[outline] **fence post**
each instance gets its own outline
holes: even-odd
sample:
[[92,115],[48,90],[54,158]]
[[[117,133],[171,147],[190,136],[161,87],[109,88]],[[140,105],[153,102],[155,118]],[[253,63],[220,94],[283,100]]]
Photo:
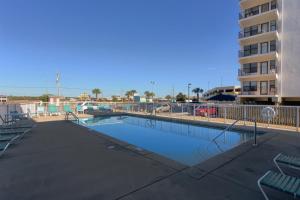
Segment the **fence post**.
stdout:
[[210,106],[208,104],[207,107],[207,113],[206,111],[207,115],[207,120],[210,121],[210,113],[209,115],[210,110]]
[[257,146],[257,121],[258,120],[254,119],[254,142],[253,146]]
[[8,113],[9,115],[9,104],[7,104],[7,106],[5,118],[5,120],[6,124],[9,120],[8,117],[9,117]]
[[244,105],[244,110],[243,108],[244,112],[244,117],[243,115],[244,121],[244,127],[246,125],[247,111],[246,110],[247,106]]
[[297,109],[297,113],[296,117],[297,115],[296,122],[296,131],[299,131],[299,119],[300,121],[299,116],[299,112],[300,110],[298,106]]
[[195,104],[193,104],[193,115],[195,119]]
[[222,107],[224,108],[224,122],[226,125],[227,119],[227,111],[226,106]]

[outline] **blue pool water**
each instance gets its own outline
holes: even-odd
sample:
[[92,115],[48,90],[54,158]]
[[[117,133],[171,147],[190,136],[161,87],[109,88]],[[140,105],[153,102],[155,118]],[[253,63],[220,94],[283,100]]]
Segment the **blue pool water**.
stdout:
[[208,159],[216,155],[226,151],[248,140],[252,137],[252,133],[245,133],[230,131],[220,137],[213,143],[213,139],[223,131],[216,128],[196,126],[187,124],[170,122],[166,121],[127,116],[113,116],[111,117],[101,117],[85,119],[81,120],[82,125],[86,126],[89,128],[138,147],[158,154],[186,165],[192,166]]

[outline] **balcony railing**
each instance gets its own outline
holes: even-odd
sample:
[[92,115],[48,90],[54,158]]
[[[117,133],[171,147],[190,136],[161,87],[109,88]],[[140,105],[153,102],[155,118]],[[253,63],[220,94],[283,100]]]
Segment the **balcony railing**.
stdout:
[[254,95],[259,96],[257,95],[261,96],[265,96],[270,95],[268,96],[277,95],[277,91],[276,93],[277,89],[275,88],[271,88],[274,89],[267,92],[269,93],[261,93],[259,90],[255,91],[243,91],[242,90],[241,95],[247,95],[252,96],[250,95],[256,96]]
[[256,72],[248,72],[242,69],[239,69],[238,72],[238,76],[241,77],[246,76],[261,75],[272,75],[277,73],[277,67],[271,69],[267,72],[269,73],[263,74],[265,73],[259,73],[258,71]]
[[254,16],[264,13],[274,10],[278,9],[277,8],[277,5],[274,6],[274,5],[270,6],[269,5],[269,9],[265,11],[262,11],[262,5],[261,7],[260,5],[258,10],[248,11],[247,12],[244,10],[239,13],[239,18],[240,20],[248,18]]
[[260,53],[262,52],[258,51],[254,53],[250,53],[250,54],[247,52],[243,50],[239,50],[238,54],[239,58],[247,57],[251,56],[262,55],[272,53],[276,53],[277,51],[278,50],[273,51],[269,51],[265,53]]
[[242,90],[241,95],[259,95],[259,92],[257,91],[243,91]]
[[244,31],[240,31],[238,35],[239,37],[239,39],[241,39],[249,37],[258,35],[266,33],[274,32],[277,31],[277,28],[274,29],[269,31],[261,31],[253,32],[249,34],[247,32],[247,35]]

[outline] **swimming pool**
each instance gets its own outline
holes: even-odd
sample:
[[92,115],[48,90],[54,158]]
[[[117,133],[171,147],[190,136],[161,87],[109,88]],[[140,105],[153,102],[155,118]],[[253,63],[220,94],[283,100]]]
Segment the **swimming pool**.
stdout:
[[212,140],[221,133],[221,129],[193,125],[146,118],[129,116],[109,116],[105,117],[100,117],[84,119],[81,119],[81,124],[91,129],[136,146],[143,149],[147,150],[189,166],[192,166],[208,159],[216,155],[229,150],[238,145],[251,139],[253,134],[248,132],[241,132],[229,131],[224,134],[215,141]]

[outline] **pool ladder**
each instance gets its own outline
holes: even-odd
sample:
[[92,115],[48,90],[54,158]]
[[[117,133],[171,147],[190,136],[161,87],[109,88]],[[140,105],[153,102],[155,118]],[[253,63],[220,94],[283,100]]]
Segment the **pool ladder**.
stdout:
[[[221,136],[231,129],[233,127],[240,121],[242,120],[239,119],[233,122],[233,123],[229,125],[218,135],[212,140],[215,144],[216,142],[216,140]],[[256,146],[257,144],[257,121],[256,119],[252,120],[254,121],[254,144],[252,145]]]
[[75,119],[78,125],[79,123],[79,119],[77,115],[75,113],[71,112],[66,112],[65,116],[65,120],[69,120],[69,115],[73,116]]

